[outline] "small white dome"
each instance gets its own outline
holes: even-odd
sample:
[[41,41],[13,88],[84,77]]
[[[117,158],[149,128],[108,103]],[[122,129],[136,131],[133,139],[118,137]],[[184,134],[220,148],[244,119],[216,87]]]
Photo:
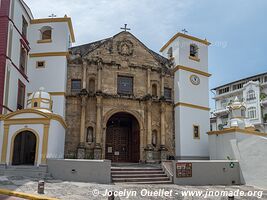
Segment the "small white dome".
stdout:
[[245,109],[246,107],[244,103],[239,101],[238,97],[235,97],[234,101],[233,102],[229,107],[230,110]]
[[27,103],[27,108],[37,109],[43,112],[52,112],[52,106],[53,104],[51,96],[49,93],[45,92],[43,87],[41,87],[37,92],[33,92],[28,98]]

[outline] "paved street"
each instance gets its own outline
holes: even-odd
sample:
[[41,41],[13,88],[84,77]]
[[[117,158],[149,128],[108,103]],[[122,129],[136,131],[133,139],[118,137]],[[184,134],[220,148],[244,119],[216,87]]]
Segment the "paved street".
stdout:
[[[202,192],[211,191],[211,192],[218,191],[244,191],[246,195],[248,191],[259,191],[264,193],[262,195],[258,193],[253,197],[245,196],[247,197],[235,197],[235,199],[249,200],[260,199],[258,197],[263,196],[261,199],[267,199],[267,190],[263,191],[259,189],[254,188],[250,186],[180,186],[171,184],[165,185],[141,185],[119,184],[113,184],[109,185],[105,184],[88,183],[72,182],[56,180],[46,180],[45,187],[45,196],[57,198],[67,200],[95,200],[107,200],[109,196],[105,195],[107,191],[120,191],[123,196],[114,198],[117,200],[121,199],[122,200],[131,199],[135,200],[144,199],[152,200],[169,199],[183,199],[187,200],[196,199],[204,199],[203,197],[192,197],[188,196],[186,197],[182,196],[182,191],[204,191]],[[23,192],[33,194],[37,194],[37,179],[31,179],[18,176],[14,177],[5,177],[1,176],[0,179],[0,188],[6,189],[15,190],[19,192]],[[206,199],[219,200],[227,200],[227,197],[217,197],[219,196],[212,197],[208,196]],[[127,194],[129,196],[127,199]]]

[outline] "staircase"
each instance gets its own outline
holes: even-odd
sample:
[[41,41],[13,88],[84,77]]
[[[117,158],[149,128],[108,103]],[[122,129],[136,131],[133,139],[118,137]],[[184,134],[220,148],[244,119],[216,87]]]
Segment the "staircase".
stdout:
[[170,179],[165,173],[162,169],[161,167],[157,167],[140,165],[135,165],[131,166],[121,166],[111,167],[111,171],[112,181],[115,183],[122,183],[141,184],[172,184],[171,180]]

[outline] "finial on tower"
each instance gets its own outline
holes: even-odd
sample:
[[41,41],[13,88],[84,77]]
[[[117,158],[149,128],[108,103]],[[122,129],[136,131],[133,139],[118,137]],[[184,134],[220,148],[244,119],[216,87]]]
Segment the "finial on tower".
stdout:
[[47,17],[54,18],[56,17],[56,15],[52,13],[52,14]]
[[183,33],[184,34],[188,33],[188,32],[185,28],[181,30]]

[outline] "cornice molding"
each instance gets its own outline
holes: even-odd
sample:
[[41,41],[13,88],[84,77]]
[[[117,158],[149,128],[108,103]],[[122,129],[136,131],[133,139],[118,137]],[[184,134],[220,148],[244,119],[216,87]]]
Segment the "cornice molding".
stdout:
[[206,72],[204,72],[200,70],[195,69],[190,67],[179,65],[178,65],[172,70],[175,72],[179,70],[182,70],[194,73],[208,77],[209,77],[211,76],[212,75]]

